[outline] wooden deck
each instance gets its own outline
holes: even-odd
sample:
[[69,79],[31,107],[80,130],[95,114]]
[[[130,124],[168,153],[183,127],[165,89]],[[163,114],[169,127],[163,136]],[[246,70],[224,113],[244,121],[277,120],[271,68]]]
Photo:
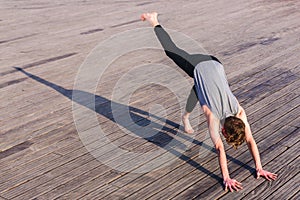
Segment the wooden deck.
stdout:
[[[34,0],[6,1],[0,0],[0,72],[1,76],[0,85],[0,200],[15,199],[181,199],[300,199],[299,148],[300,76],[300,2],[295,0],[281,1],[245,0],[219,1],[215,0],[182,2],[178,0],[166,1],[103,1],[81,0],[40,1]],[[133,120],[142,128],[132,130],[129,125],[121,124],[121,129],[111,117],[110,107],[112,92],[117,81],[132,68],[141,64],[162,63],[171,67],[177,68],[160,50],[147,49],[128,53],[117,59],[101,78],[96,91],[96,115],[100,125],[110,141],[124,150],[131,152],[149,152],[159,150],[171,140],[176,139],[179,145],[184,145],[184,141],[192,141],[192,145],[182,155],[178,155],[173,148],[164,153],[173,155],[171,165],[159,166],[147,172],[141,173],[132,173],[150,164],[139,162],[139,158],[124,161],[125,156],[108,150],[103,146],[99,146],[100,158],[94,158],[85,147],[80,139],[74,123],[72,105],[72,94],[75,78],[81,64],[96,45],[114,35],[130,29],[149,27],[147,23],[140,22],[139,17],[142,12],[154,10],[160,12],[160,21],[166,27],[183,33],[200,43],[206,51],[220,59],[225,67],[232,90],[246,110],[261,156],[263,168],[279,174],[278,180],[270,183],[263,178],[256,180],[254,176],[254,164],[245,144],[236,151],[226,144],[229,171],[232,177],[242,182],[244,190],[232,193],[224,191],[216,155],[208,139],[203,142],[207,129],[204,117],[199,110],[195,110],[192,123],[197,132],[195,136],[183,134],[180,117],[182,111],[176,98],[169,89],[156,84],[147,85],[133,92],[128,106],[140,112]],[[163,126],[158,135],[150,140],[139,137],[137,133],[143,133],[143,126],[149,124],[149,112],[157,103],[166,109],[166,124],[156,119],[156,123]],[[150,163],[163,165],[169,162],[162,154],[155,157]],[[129,162],[135,164],[131,171],[118,171],[117,167],[124,166]],[[100,159],[115,161],[119,165],[114,167],[103,164]],[[177,90],[189,92],[189,88],[182,88],[178,82]],[[173,78],[166,74],[160,75],[167,80]],[[127,134],[124,130],[136,133],[135,137]],[[93,127],[86,121],[86,125],[91,131]],[[19,67],[25,71],[21,71],[13,67]]]

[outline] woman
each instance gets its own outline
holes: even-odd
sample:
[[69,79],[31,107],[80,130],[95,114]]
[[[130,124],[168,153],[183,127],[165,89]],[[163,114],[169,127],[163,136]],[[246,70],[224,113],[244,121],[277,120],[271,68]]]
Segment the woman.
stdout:
[[189,121],[189,115],[195,106],[196,93],[207,120],[211,138],[218,153],[219,163],[223,178],[223,182],[225,186],[225,190],[230,189],[230,191],[242,189],[242,183],[230,178],[227,166],[225,150],[219,132],[220,123],[223,126],[222,131],[227,143],[235,147],[236,148],[245,141],[247,144],[255,163],[257,175],[257,177],[262,176],[269,180],[275,180],[277,175],[262,169],[260,158],[257,146],[252,135],[250,127],[244,110],[239,104],[236,98],[232,93],[228,84],[223,66],[219,60],[213,56],[200,54],[189,54],[175,45],[166,31],[161,26],[158,21],[156,12],[151,13],[146,13],[142,14],[141,19],[146,20],[153,26],[158,39],[163,47],[167,56],[172,59],[175,63],[191,77],[193,78],[195,84],[188,99],[186,110],[187,110],[182,119],[186,132],[190,133],[194,132]]

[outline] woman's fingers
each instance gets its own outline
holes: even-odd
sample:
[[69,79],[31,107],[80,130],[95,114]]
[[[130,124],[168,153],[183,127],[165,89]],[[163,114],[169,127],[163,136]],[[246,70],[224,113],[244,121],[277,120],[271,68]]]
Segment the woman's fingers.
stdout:
[[272,180],[276,180],[277,178],[277,174],[273,174],[272,172],[271,178]]
[[262,176],[269,181],[276,180],[277,178],[277,174],[272,173],[264,170],[258,170],[257,173],[257,179],[261,176]]
[[230,184],[229,186],[230,192],[233,192],[232,186]]
[[266,175],[265,178],[269,181],[271,181],[271,178],[270,180],[269,175]]
[[233,186],[234,190],[239,191],[238,187],[236,186],[238,185],[233,185],[232,188]]
[[233,183],[228,184],[225,186],[225,190],[227,190],[228,186],[231,193],[232,192],[235,190],[235,191],[239,191],[239,190],[243,189],[241,185],[242,184],[236,181],[231,182]]
[[144,21],[146,20],[145,15],[146,14],[142,14],[140,17],[141,20]]
[[237,185],[241,186],[243,184],[239,182],[237,182],[239,181],[234,180]]
[[236,184],[237,188],[242,189],[243,189],[242,184],[238,182],[238,184]]
[[270,173],[267,177],[269,178],[267,178],[270,182],[272,180],[276,180],[277,176],[276,174]]
[[229,187],[230,192],[242,190],[240,189],[243,189],[242,184],[234,179],[229,179],[231,180],[224,181],[225,188],[225,192],[226,190],[227,192]]

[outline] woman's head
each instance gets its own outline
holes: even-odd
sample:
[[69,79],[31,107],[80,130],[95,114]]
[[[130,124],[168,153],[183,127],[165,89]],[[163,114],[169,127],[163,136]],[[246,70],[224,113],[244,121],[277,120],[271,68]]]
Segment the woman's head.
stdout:
[[245,126],[244,122],[240,119],[236,117],[230,116],[225,119],[225,122],[223,127],[222,132],[225,137],[227,143],[233,146],[235,149],[245,141]]

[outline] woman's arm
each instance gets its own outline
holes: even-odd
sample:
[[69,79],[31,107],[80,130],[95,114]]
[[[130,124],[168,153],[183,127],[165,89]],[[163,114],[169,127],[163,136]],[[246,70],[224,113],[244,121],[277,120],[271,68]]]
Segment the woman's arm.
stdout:
[[228,187],[231,192],[234,190],[238,191],[238,190],[242,189],[242,184],[234,179],[230,178],[227,164],[227,160],[225,151],[223,143],[220,136],[219,131],[220,121],[217,119],[215,117],[208,107],[204,105],[202,108],[207,119],[208,127],[210,134],[211,139],[215,147],[218,154],[219,163],[223,179],[223,182],[225,186],[226,191]]
[[245,132],[246,142],[249,150],[254,160],[255,164],[256,170],[260,170],[262,169],[260,157],[258,149],[256,143],[254,139],[251,131],[250,126],[247,119],[246,114],[243,108],[240,105],[239,112],[239,118],[244,122],[245,126]]
[[230,191],[233,192],[233,190],[239,191],[239,190],[243,189],[241,183],[234,179],[231,179],[229,175],[229,171],[228,171],[226,155],[224,147],[221,138],[215,146],[218,153],[219,163],[221,171],[223,178],[223,183],[225,186],[225,190],[227,191],[228,187]]
[[266,179],[270,181],[271,179],[274,180],[277,178],[277,175],[264,170],[262,168],[259,152],[255,141],[252,134],[249,123],[248,122],[246,114],[244,109],[240,106],[239,109],[238,117],[245,123],[245,130],[246,142],[249,150],[253,158],[255,165],[257,174],[257,178],[261,177],[259,176],[264,176]]

